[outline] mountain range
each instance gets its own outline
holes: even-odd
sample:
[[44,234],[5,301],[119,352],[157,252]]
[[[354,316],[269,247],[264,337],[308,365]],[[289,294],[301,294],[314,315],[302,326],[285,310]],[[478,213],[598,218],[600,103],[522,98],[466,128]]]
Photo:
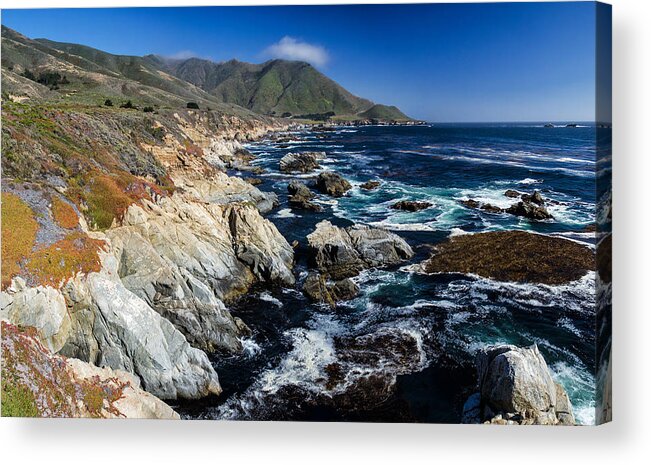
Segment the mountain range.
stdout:
[[214,109],[243,115],[247,113],[307,119],[375,119],[385,121],[405,121],[410,119],[396,107],[379,104],[354,95],[308,63],[275,59],[261,64],[247,63],[235,60],[216,62],[199,58],[173,59],[157,55],[136,56],[116,55],[83,45],[57,42],[45,39],[31,39],[9,28],[2,26],[2,85],[4,93],[19,98],[32,98],[64,103],[103,104],[107,98],[120,104],[130,100],[134,106],[166,108],[184,107],[191,102],[204,109]]

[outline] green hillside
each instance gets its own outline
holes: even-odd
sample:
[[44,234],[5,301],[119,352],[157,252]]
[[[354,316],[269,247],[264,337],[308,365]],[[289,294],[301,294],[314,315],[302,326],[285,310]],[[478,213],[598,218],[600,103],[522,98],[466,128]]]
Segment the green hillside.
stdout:
[[282,60],[274,60],[259,64],[244,63],[235,60],[219,63],[194,58],[181,61],[165,61],[157,57],[166,69],[176,76],[198,86],[226,102],[234,103],[259,113],[281,115],[287,113],[293,115],[312,114],[333,112],[337,115],[354,115],[373,107],[373,102],[353,95],[338,84],[321,73],[308,63]]
[[387,121],[407,121],[411,119],[401,111],[395,106],[389,106],[380,104],[376,104],[367,110],[359,114],[360,117],[366,119],[371,119]]
[[101,105],[108,99],[118,105],[130,100],[138,108],[149,106],[156,108],[181,108],[194,101],[201,108],[207,108],[244,115],[250,113],[317,120],[332,117],[336,119],[374,119],[390,121],[410,120],[396,107],[377,104],[354,95],[307,63],[295,61],[273,60],[260,64],[245,63],[235,60],[219,63],[197,58],[181,60],[170,59],[155,55],[139,56],[116,55],[83,45],[57,42],[46,39],[30,39],[17,32],[2,26],[2,84],[4,93],[20,99],[27,98],[58,103]]

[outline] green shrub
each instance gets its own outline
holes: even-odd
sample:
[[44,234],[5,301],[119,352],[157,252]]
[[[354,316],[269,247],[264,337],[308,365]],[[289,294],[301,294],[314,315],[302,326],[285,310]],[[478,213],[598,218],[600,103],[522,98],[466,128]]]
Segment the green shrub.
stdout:
[[195,102],[188,102],[187,104],[187,108],[190,109],[199,109],[199,105]]

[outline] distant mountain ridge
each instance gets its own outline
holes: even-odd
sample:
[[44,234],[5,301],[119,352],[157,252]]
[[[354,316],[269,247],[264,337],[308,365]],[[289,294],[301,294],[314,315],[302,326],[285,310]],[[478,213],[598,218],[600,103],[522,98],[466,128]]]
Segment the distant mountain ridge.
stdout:
[[[130,99],[141,105],[155,105],[163,107],[185,106],[188,101],[196,102],[200,107],[276,116],[311,117],[322,115],[345,119],[377,119],[387,121],[405,121],[410,119],[396,107],[381,105],[354,95],[307,63],[298,61],[274,60],[259,64],[246,63],[234,60],[219,63],[199,58],[171,59],[157,55],[135,56],[116,55],[83,45],[57,42],[46,39],[30,39],[3,25],[2,30],[2,89],[14,94],[24,89],[34,97],[85,103],[99,103],[102,97],[117,99]],[[56,72],[66,76],[70,83],[55,90],[25,79],[25,71],[33,73]]]

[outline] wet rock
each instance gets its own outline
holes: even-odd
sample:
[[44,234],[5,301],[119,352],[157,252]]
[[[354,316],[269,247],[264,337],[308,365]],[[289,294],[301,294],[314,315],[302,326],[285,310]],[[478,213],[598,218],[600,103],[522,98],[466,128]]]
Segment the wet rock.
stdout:
[[502,231],[455,236],[436,246],[434,254],[421,267],[427,273],[470,273],[501,281],[536,282],[547,284],[561,284],[580,279],[590,270],[595,270],[595,254],[590,248],[570,240],[520,231]]
[[540,192],[536,190],[531,194],[526,194],[526,193],[521,195],[521,199],[525,202],[528,202],[533,203],[537,205],[542,206],[546,203]]
[[433,205],[432,203],[423,201],[399,201],[391,206],[392,209],[414,212],[429,208]]
[[372,180],[370,180],[360,185],[360,189],[361,188],[365,190],[373,190],[380,186],[381,185],[380,181]]
[[310,272],[307,277],[304,283],[303,290],[310,299],[315,302],[325,303],[335,308],[335,300],[331,294],[330,290],[323,275],[315,272]]
[[290,195],[288,201],[293,208],[308,210],[317,212],[322,211],[322,207],[319,205],[311,201],[315,196],[309,188],[303,183],[294,179],[288,185],[288,191]]
[[490,213],[502,213],[503,209],[499,207],[495,206],[491,204],[483,204],[480,208],[485,211],[489,212]]
[[504,210],[506,212],[518,216],[524,217],[531,220],[538,221],[553,219],[553,216],[549,213],[545,207],[529,202],[521,201]]
[[324,172],[319,174],[316,180],[316,188],[323,193],[335,197],[342,197],[346,192],[352,188],[351,184],[338,173],[330,172]]
[[361,270],[366,268],[393,265],[412,257],[414,253],[409,245],[397,235],[382,229],[358,225],[342,228],[332,225],[328,220],[318,223],[316,229],[307,236],[311,259],[321,272],[328,274],[333,279],[338,280],[358,275]]
[[347,278],[333,282],[329,282],[323,274],[316,272],[310,272],[307,277],[304,283],[303,290],[308,297],[313,301],[327,304],[334,308],[336,306],[336,302],[350,300],[356,297],[359,292],[359,287],[351,279]]
[[521,193],[517,191],[511,189],[504,191],[504,195],[509,198],[519,198],[521,195]]
[[303,210],[307,210],[316,212],[320,212],[322,210],[321,206],[311,201],[314,197],[314,193],[306,185],[299,181],[294,180],[287,185],[287,190],[290,194],[289,198],[287,199],[292,208],[297,208]]
[[325,158],[325,152],[315,152],[291,153],[291,152],[281,158],[279,163],[281,172],[286,173],[293,173],[297,172],[302,173],[307,173],[319,168],[318,160]]
[[337,281],[329,288],[330,292],[333,297],[335,301],[344,301],[354,299],[359,293],[359,286],[354,282],[348,278],[341,280]]
[[472,199],[468,199],[466,200],[462,200],[459,202],[467,208],[476,209],[480,207],[480,203],[477,201]]
[[547,364],[535,345],[525,348],[508,345],[498,345],[483,349],[478,352],[476,359],[479,393],[471,396],[464,406],[464,422],[483,422],[495,424],[512,424],[573,425],[575,422],[570,402],[566,392],[560,384],[554,382]]
[[292,180],[288,185],[287,189],[289,194],[293,196],[299,196],[308,199],[312,199],[315,195],[305,184],[301,182],[296,180]]

